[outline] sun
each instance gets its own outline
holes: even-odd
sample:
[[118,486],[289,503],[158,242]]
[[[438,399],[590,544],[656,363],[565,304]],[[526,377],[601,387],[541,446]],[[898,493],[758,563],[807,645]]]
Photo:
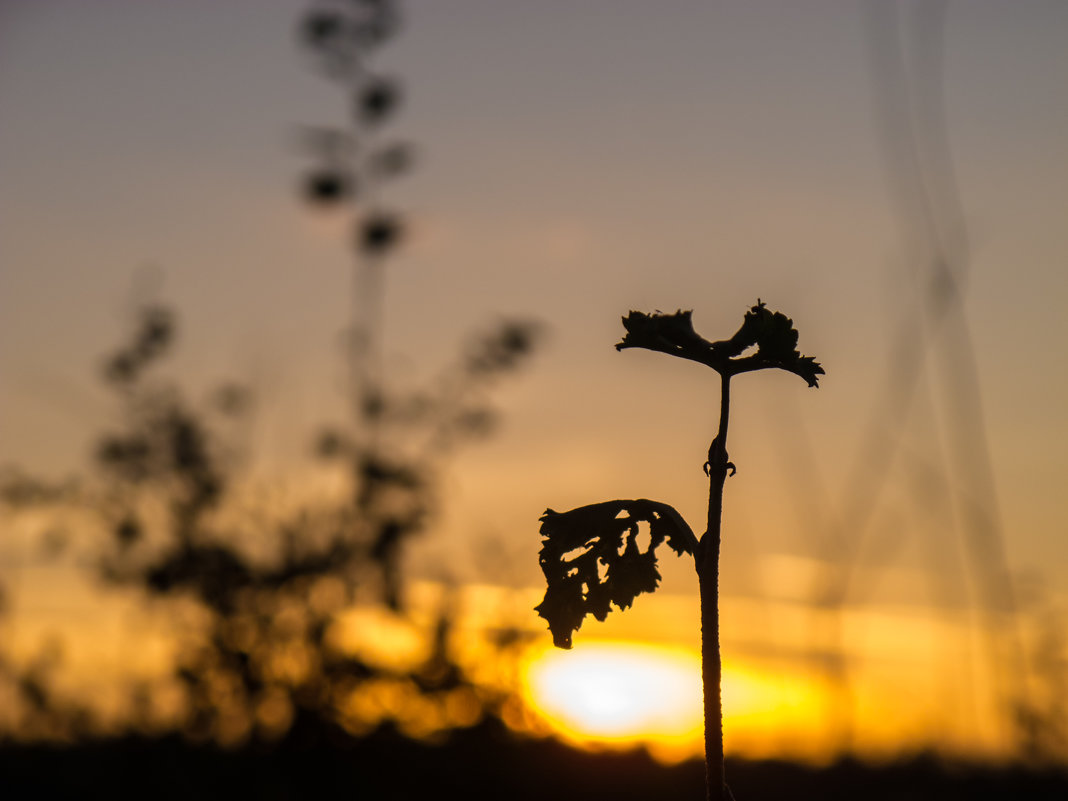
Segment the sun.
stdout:
[[684,649],[621,641],[586,642],[582,648],[573,651],[545,650],[534,656],[527,664],[524,677],[524,690],[528,700],[552,728],[567,739],[581,744],[600,743],[634,744],[643,743],[661,750],[678,752],[673,758],[683,758],[700,749],[703,717],[700,655]]
[[[586,641],[570,651],[544,647],[530,654],[523,671],[522,691],[527,704],[561,738],[582,747],[643,745],[659,760],[670,763],[703,755],[703,700],[700,655],[694,650],[635,641]],[[756,759],[787,755],[799,759],[819,760],[831,746],[820,727],[828,703],[812,676],[779,667],[726,663],[723,668],[722,695],[726,744],[730,753]]]

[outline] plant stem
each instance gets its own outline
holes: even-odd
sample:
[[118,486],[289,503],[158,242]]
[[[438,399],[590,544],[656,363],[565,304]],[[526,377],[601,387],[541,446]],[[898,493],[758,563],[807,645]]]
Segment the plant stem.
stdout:
[[702,677],[703,681],[707,801],[724,801],[732,797],[725,784],[724,767],[721,682],[722,668],[719,645],[718,568],[721,538],[722,500],[724,484],[729,470],[734,470],[727,457],[726,441],[729,418],[729,375],[722,375],[721,405],[718,431],[710,446],[706,466],[709,477],[709,497],[706,532],[700,540],[696,562],[700,591],[702,640]]

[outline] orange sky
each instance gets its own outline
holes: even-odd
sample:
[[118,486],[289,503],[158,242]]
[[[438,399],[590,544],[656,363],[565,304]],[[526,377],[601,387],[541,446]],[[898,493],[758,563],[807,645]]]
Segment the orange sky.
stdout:
[[[388,194],[411,218],[413,239],[389,266],[386,338],[394,380],[415,382],[448,360],[467,332],[504,313],[539,318],[550,332],[532,368],[499,392],[505,423],[497,437],[462,454],[446,481],[451,498],[438,532],[414,550],[410,564],[420,577],[539,585],[537,519],[547,505],[559,510],[610,498],[646,497],[674,504],[695,526],[703,517],[705,451],[714,428],[718,385],[702,367],[646,352],[614,352],[626,310],[693,308],[696,328],[712,340],[730,335],[757,296],[791,317],[828,374],[817,391],[788,374],[741,376],[734,384],[730,453],[739,470],[726,489],[723,564],[726,627],[759,619],[765,646],[832,648],[833,630],[791,616],[838,577],[844,554],[854,551],[846,604],[894,614],[863,618],[864,654],[898,631],[897,612],[927,633],[900,635],[948,674],[946,650],[966,647],[966,662],[980,662],[980,646],[959,633],[978,596],[966,510],[974,498],[995,523],[1030,624],[1068,602],[1068,510],[1065,506],[1068,302],[1068,98],[1068,8],[1048,2],[950,4],[943,38],[945,140],[929,108],[904,122],[894,101],[893,18],[855,2],[501,4],[490,0],[409,2],[407,28],[383,53],[382,65],[403,77],[409,101],[393,129],[420,147],[416,171]],[[94,437],[111,411],[95,379],[98,358],[120,338],[136,271],[153,264],[165,274],[161,297],[177,306],[183,326],[176,370],[198,392],[229,376],[249,381],[258,395],[254,440],[260,478],[304,481],[308,438],[322,420],[342,415],[344,374],[337,337],[346,320],[349,259],[343,222],[311,215],[294,196],[305,161],[291,145],[296,126],[343,121],[345,100],[304,65],[291,35],[298,2],[25,2],[0,4],[0,462],[58,475],[84,467]],[[928,328],[905,406],[884,384],[904,381],[894,350],[925,298],[932,250],[910,199],[900,148],[910,124],[919,131],[927,181],[955,267],[967,269],[962,316]],[[931,22],[899,3],[906,87],[930,86]],[[685,597],[696,589],[689,566],[665,566],[664,593]],[[10,538],[0,546],[6,573],[36,570]],[[487,567],[473,558],[488,539],[500,543],[506,566]],[[650,637],[637,606],[630,635]],[[938,145],[950,143],[951,175]]]
[[[838,618],[846,632],[846,682],[814,653],[806,631],[829,616],[800,603],[726,597],[722,602],[724,721],[728,753],[754,758],[791,758],[822,763],[847,750],[878,760],[925,747],[960,756],[1003,758],[1012,750],[1012,735],[990,700],[991,680],[984,660],[975,655],[969,618],[883,605],[845,608]],[[531,712],[510,719],[522,732],[555,733],[580,746],[596,748],[643,745],[669,763],[702,754],[699,613],[694,596],[662,593],[641,597],[628,613],[613,612],[604,624],[587,621],[570,651],[555,649],[528,612],[541,592],[480,585],[467,588],[460,596],[458,628],[453,641],[457,658],[478,683],[517,690]],[[63,590],[46,589],[48,574],[24,572],[21,614],[7,618],[1,631],[9,648],[18,658],[54,641],[62,659],[55,675],[59,692],[83,698],[108,722],[128,708],[127,692],[131,683],[165,677],[176,644],[162,623],[162,608],[106,594],[68,574]],[[431,625],[442,587],[419,582],[411,588],[412,622],[369,608],[346,617],[341,635],[346,647],[357,649],[371,664],[402,670],[425,656],[427,646],[419,627]],[[517,624],[532,634],[517,666],[496,662],[482,639],[486,627]],[[362,702],[352,714],[373,719],[388,708],[418,731],[419,712],[399,697]],[[173,714],[179,703],[176,692],[157,691],[156,714]],[[4,703],[0,727],[15,708]],[[379,692],[372,682],[364,694]]]

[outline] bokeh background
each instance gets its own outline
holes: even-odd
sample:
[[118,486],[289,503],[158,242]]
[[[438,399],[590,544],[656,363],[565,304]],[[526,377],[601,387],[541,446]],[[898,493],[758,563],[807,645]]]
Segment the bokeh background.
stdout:
[[[591,691],[572,661],[610,641],[625,648],[590,669],[595,679],[666,647],[695,678],[698,617],[693,567],[664,555],[659,593],[580,631],[573,653],[544,656],[550,637],[531,609],[540,597],[538,516],[610,498],[650,498],[673,504],[697,528],[707,493],[701,467],[717,421],[718,380],[700,366],[639,351],[615,352],[626,311],[691,309],[700,334],[726,339],[758,297],[794,319],[802,349],[828,371],[817,391],[787,374],[749,374],[734,381],[730,454],[739,472],[727,482],[721,578],[728,752],[825,762],[847,752],[886,758],[928,749],[978,759],[1066,759],[1067,450],[1068,236],[1068,8],[1060,3],[703,2],[411,0],[398,35],[375,53],[375,68],[401,79],[404,101],[391,127],[416,144],[413,171],[384,191],[406,218],[406,241],[386,260],[381,333],[386,380],[403,387],[430,380],[478,330],[506,316],[540,321],[535,358],[494,392],[501,419],[489,438],[460,452],[440,479],[444,500],[430,528],[404,554],[411,619],[426,622],[443,586],[457,587],[459,628],[512,625],[526,637],[519,687],[533,728],[578,742],[643,741],[669,762],[699,751],[693,722],[613,728],[580,705]],[[0,462],[52,482],[92,473],[97,436],[117,419],[100,367],[147,298],[175,309],[181,331],[168,369],[194,397],[229,379],[247,386],[254,401],[240,431],[244,486],[297,499],[329,489],[310,446],[319,427],[348,415],[345,336],[351,317],[352,235],[347,215],[308,207],[299,188],[314,160],[302,143],[307,126],[346,126],[350,101],[317,71],[294,31],[307,5],[296,1],[4,0],[0,11]],[[173,649],[154,611],[92,578],[93,538],[66,527],[63,548],[46,547],[55,515],[9,509],[0,525],[6,660],[27,665],[46,643],[62,643],[55,686],[117,710],[130,677],[164,674]],[[399,625],[365,608],[352,636],[371,649]],[[666,706],[655,671],[636,679],[661,712]],[[555,669],[579,689],[545,689]]]

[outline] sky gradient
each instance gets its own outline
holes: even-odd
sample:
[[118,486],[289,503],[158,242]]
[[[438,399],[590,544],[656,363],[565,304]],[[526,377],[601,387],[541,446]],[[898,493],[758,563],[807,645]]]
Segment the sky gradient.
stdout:
[[[1068,582],[1066,410],[1068,402],[1068,94],[1068,6],[1053,1],[950,3],[937,72],[923,60],[932,30],[913,3],[896,4],[899,18],[860,2],[698,2],[426,0],[406,3],[406,27],[376,63],[405,82],[406,104],[391,130],[418,146],[415,171],[386,192],[392,205],[410,216],[412,239],[388,265],[385,341],[393,380],[414,383],[448,363],[467,336],[503,314],[541,320],[548,334],[531,368],[499,392],[502,430],[461,455],[445,484],[451,496],[439,530],[411,554],[417,576],[487,581],[473,556],[487,539],[500,543],[508,568],[495,578],[520,586],[539,586],[537,519],[547,506],[560,510],[611,498],[650,498],[673,504],[691,521],[702,520],[706,490],[701,468],[716,421],[718,382],[703,367],[644,352],[614,350],[626,311],[692,309],[697,330],[711,340],[728,337],[758,297],[795,320],[802,353],[815,356],[828,372],[817,391],[790,374],[741,376],[734,383],[730,453],[739,470],[725,488],[723,594],[770,603],[809,598],[824,564],[835,562],[857,507],[871,509],[847,601],[953,617],[969,607],[976,595],[960,515],[945,498],[981,486],[1012,572],[1064,609]],[[101,356],[122,338],[138,285],[155,282],[182,322],[174,368],[196,395],[229,378],[249,382],[257,398],[252,438],[259,477],[298,483],[311,473],[309,441],[320,423],[343,417],[345,370],[338,338],[347,321],[351,255],[344,220],[305,209],[295,190],[310,161],[295,145],[300,125],[344,124],[346,99],[310,69],[294,38],[301,2],[123,0],[0,2],[0,461],[56,477],[83,469],[111,410],[97,378]],[[904,416],[883,415],[901,332],[916,329],[932,258],[921,215],[911,216],[900,145],[909,130],[932,146],[923,176],[949,217],[949,246],[963,299],[944,326],[928,318]],[[886,53],[903,58],[906,86],[944,89],[933,115],[900,118]],[[689,567],[665,566],[665,590],[682,595],[696,591]],[[895,443],[885,474],[877,474],[870,442]]]

